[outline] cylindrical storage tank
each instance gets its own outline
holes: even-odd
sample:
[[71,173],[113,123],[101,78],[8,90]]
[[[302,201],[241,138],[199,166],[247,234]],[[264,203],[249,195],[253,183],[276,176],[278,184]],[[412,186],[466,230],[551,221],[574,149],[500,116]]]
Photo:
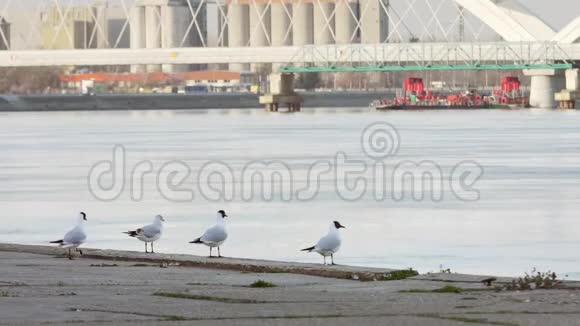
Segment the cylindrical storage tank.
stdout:
[[357,13],[356,2],[352,2],[347,0],[338,0],[335,4],[335,26],[336,44],[345,44],[356,43],[357,41],[355,33],[356,27],[356,18]]
[[249,6],[250,32],[250,45],[253,47],[258,47],[269,46],[270,41],[270,29],[271,23],[270,10],[267,4],[256,3],[255,5],[251,4]]
[[[292,46],[292,30],[291,26],[292,10],[292,5],[282,2],[271,4],[271,46]],[[272,72],[278,71],[285,63],[273,63],[272,68]]]
[[[245,4],[240,4],[236,2],[229,3],[227,14],[228,16],[228,47],[243,47],[248,46],[249,38],[249,6]],[[230,70],[235,71],[249,71],[249,64],[232,63],[230,66]]]
[[390,8],[389,0],[359,0],[359,11],[361,16],[359,17],[361,26],[361,38],[360,42],[368,44],[381,43],[385,42],[389,33],[389,26],[388,17],[386,9]]
[[[107,8],[105,4],[101,4],[96,7],[95,13],[96,21],[95,23],[99,25],[96,29],[97,31],[96,35],[97,41],[97,48],[108,48],[108,27]],[[111,44],[112,47],[115,44]]]
[[[188,7],[182,6],[161,6],[162,36],[162,47],[167,48],[188,47],[192,45],[189,37],[184,37],[191,20]],[[187,71],[189,67],[185,64],[176,65],[168,64],[163,64],[162,67],[163,72],[176,72]]]
[[[145,7],[137,6],[130,9],[130,45],[131,49],[138,49],[145,48]],[[145,65],[132,65],[130,70],[134,73],[138,73],[145,72]]]
[[292,33],[293,33],[293,45],[298,46],[310,44],[313,44],[313,3],[297,2],[292,4],[293,16],[293,21],[294,21]]
[[[253,47],[262,47],[269,46],[271,37],[270,30],[271,24],[270,9],[268,5],[264,3],[249,4],[250,30],[250,45]],[[251,64],[251,71],[256,72],[262,71],[266,64]]]
[[290,28],[292,13],[292,5],[281,2],[279,3],[271,3],[271,46],[288,46],[292,45],[292,29]]
[[[161,10],[159,6],[145,6],[145,47],[148,49],[156,49],[161,48],[162,44],[161,39]],[[161,71],[161,65],[151,64],[153,65],[147,65],[147,72],[156,72]]]
[[314,28],[314,44],[321,45],[334,43],[334,17],[332,13],[334,9],[334,3],[328,2],[319,2],[314,4],[313,18]]
[[[162,48],[173,48],[177,46],[177,35],[176,27],[174,23],[176,19],[176,6],[161,6],[161,17],[162,27],[161,31],[162,41]],[[178,68],[171,64],[162,64],[162,72],[174,72]]]

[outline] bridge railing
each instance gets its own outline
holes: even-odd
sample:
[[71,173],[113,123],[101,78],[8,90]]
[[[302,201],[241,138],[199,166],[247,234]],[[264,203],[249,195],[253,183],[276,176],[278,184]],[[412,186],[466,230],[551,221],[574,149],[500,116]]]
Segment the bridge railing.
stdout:
[[354,65],[362,69],[366,67],[396,66],[405,67],[423,67],[427,70],[436,67],[464,67],[485,69],[489,66],[497,67],[501,65],[522,67],[531,66],[537,67],[542,66],[551,67],[557,65],[570,65],[576,58],[580,58],[580,47],[576,45],[569,45],[552,42],[522,42],[518,43],[508,42],[492,43],[398,43],[367,45],[360,44],[354,45],[303,46],[291,58],[286,70],[295,67],[305,67],[304,63],[310,63],[312,68],[337,68],[344,66]]

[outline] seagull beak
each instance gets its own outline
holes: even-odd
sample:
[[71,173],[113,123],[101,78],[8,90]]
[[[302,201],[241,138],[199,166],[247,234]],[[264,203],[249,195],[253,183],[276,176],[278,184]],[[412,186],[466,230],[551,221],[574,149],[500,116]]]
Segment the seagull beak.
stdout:
[[224,217],[228,217],[228,215],[224,214]]
[[347,228],[345,226],[341,225],[340,224],[339,228]]

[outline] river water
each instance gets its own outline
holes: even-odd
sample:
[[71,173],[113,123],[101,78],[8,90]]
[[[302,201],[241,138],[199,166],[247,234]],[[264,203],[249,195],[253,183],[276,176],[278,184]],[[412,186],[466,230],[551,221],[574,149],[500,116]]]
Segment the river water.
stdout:
[[[525,110],[507,111],[369,112],[364,109],[308,110],[295,114],[268,114],[260,110],[219,110],[193,111],[0,113],[0,163],[1,241],[28,244],[43,244],[59,238],[74,223],[77,212],[87,212],[88,247],[143,250],[143,244],[120,233],[149,223],[157,213],[166,218],[166,233],[156,245],[156,251],[207,255],[207,248],[186,243],[214,223],[216,210],[223,209],[228,213],[229,238],[221,252],[226,256],[321,263],[321,257],[298,250],[311,245],[326,232],[331,221],[338,220],[344,225],[343,246],[335,258],[337,263],[400,268],[412,267],[424,273],[449,268],[454,272],[519,276],[532,269],[549,270],[580,280],[580,113],[573,111]],[[422,184],[404,177],[397,179],[394,171],[406,163],[430,163],[435,186],[421,190],[425,198],[413,198],[410,186]],[[255,172],[276,171],[276,166],[256,167],[252,165],[276,162],[283,177],[275,179],[273,191],[249,192],[254,179],[243,178],[251,165]],[[390,136],[384,148],[370,146],[362,135],[376,126],[387,128]],[[124,166],[126,174],[103,174],[100,187],[89,177],[92,167],[108,166]],[[208,163],[221,165],[225,183],[215,182],[216,170],[208,169]],[[383,162],[386,177],[375,177],[372,168],[377,161]],[[131,179],[133,169],[151,164],[152,171]],[[345,176],[339,170],[360,169],[364,162],[366,173]],[[359,193],[349,188],[360,181],[369,189]],[[330,167],[329,173],[312,173],[311,166]],[[384,180],[386,192],[377,198],[378,180]],[[309,196],[299,196],[297,190],[310,186]],[[124,158],[113,161],[115,145]],[[232,191],[210,198],[221,187]],[[468,169],[467,174],[453,174],[454,169]]]

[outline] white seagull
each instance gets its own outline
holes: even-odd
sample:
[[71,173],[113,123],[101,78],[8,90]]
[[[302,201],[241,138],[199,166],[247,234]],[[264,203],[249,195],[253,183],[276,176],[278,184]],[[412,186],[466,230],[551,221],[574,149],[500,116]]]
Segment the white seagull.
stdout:
[[218,257],[222,257],[220,251],[220,247],[226,240],[228,235],[225,226],[225,218],[228,217],[223,210],[218,210],[217,215],[216,224],[212,227],[206,230],[204,234],[200,237],[190,242],[196,244],[204,244],[210,248],[210,253],[209,258],[213,258],[212,253],[212,249],[217,246],[218,252]]
[[78,217],[77,224],[73,229],[66,233],[63,239],[55,241],[51,241],[50,243],[58,244],[64,248],[68,248],[68,258],[72,260],[71,248],[75,248],[75,251],[78,251],[82,256],[82,250],[78,249],[79,246],[83,244],[86,240],[87,236],[84,230],[84,224],[87,220],[85,212],[80,212]]
[[333,260],[333,255],[340,249],[341,243],[341,238],[339,230],[341,228],[346,228],[337,221],[334,221],[330,226],[328,234],[321,238],[316,245],[308,248],[302,249],[302,251],[314,252],[318,253],[324,257],[324,265],[326,265],[326,257],[330,255],[331,259],[332,265],[336,265]]
[[152,224],[143,227],[132,231],[122,232],[131,236],[145,242],[145,253],[149,253],[147,245],[147,243],[151,243],[151,251],[150,253],[154,253],[153,242],[161,238],[163,231],[163,226],[164,218],[160,215],[156,215]]

